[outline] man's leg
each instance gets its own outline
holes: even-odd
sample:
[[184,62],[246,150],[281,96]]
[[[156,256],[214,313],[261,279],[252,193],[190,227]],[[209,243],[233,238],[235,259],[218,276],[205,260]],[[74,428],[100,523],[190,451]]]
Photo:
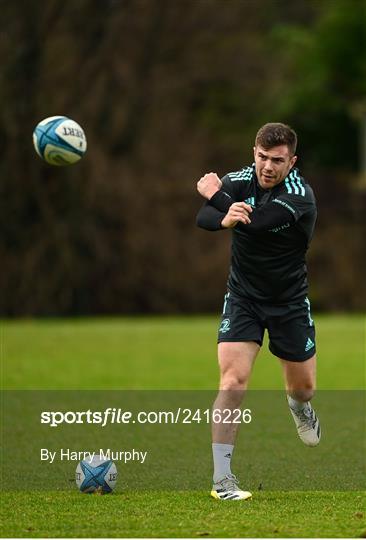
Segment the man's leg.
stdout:
[[[244,393],[248,385],[250,375],[256,357],[261,347],[256,342],[222,342],[218,344],[218,356],[220,371],[220,381],[219,392],[213,406],[213,410],[233,409],[240,408]],[[238,423],[212,423],[212,437],[213,443],[234,444],[238,427]]]
[[315,391],[316,381],[316,354],[307,360],[298,362],[281,359],[284,375],[290,410],[295,422],[300,439],[308,446],[316,446],[320,441],[321,433],[319,421],[310,403]]
[[218,348],[218,354],[220,370],[220,386],[218,395],[213,406],[213,413],[212,432],[212,443],[214,466],[214,485],[211,495],[215,498],[230,500],[235,500],[249,498],[252,494],[239,490],[235,476],[231,474],[231,460],[239,423],[213,421],[221,417],[227,419],[230,411],[240,408],[245,390],[246,390],[253,365],[260,348],[256,342],[220,342]]
[[312,357],[304,361],[298,362],[281,359],[285,381],[287,394],[299,402],[305,402],[311,400],[314,394],[316,385],[316,356],[315,353]]

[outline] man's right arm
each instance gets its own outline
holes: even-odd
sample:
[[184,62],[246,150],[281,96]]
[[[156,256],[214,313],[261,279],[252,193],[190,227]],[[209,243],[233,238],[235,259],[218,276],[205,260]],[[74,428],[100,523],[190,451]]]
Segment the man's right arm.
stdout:
[[[239,222],[247,225],[251,223],[250,216],[252,209],[249,205],[241,202],[233,203],[231,198],[227,194],[223,194],[222,205],[220,204],[221,209],[223,210],[228,206],[228,211],[221,211],[216,207],[217,199],[215,202],[215,206],[213,206],[212,198],[210,201],[206,201],[205,205],[201,208],[197,216],[196,222],[198,226],[207,230],[213,231],[235,227]],[[228,197],[228,205],[225,201],[225,197]],[[214,197],[215,197],[219,194],[217,193]]]
[[[223,183],[215,173],[208,173],[201,178],[197,185],[197,189],[202,196],[207,199],[205,204],[200,210],[197,216],[196,222],[198,226],[207,230],[214,231],[226,228],[233,228],[239,222],[246,224],[250,223],[249,215],[252,211],[251,206],[242,202],[236,203],[232,197],[229,189],[229,194],[225,191],[232,185],[224,186]],[[224,184],[227,177],[224,177]]]
[[226,214],[223,212],[221,212],[208,203],[210,202],[206,200],[206,203],[202,206],[197,215],[196,222],[197,226],[204,229],[211,231],[216,231],[222,229],[221,223],[224,218]]

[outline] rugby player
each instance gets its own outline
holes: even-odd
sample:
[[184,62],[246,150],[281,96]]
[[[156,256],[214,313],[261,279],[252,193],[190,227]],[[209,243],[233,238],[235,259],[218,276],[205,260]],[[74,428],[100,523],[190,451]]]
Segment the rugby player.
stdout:
[[[313,234],[317,214],[314,193],[295,166],[296,162],[297,135],[291,127],[281,123],[268,123],[260,128],[256,136],[254,150],[254,163],[224,176],[222,180],[213,172],[204,175],[197,183],[197,190],[206,200],[197,217],[197,226],[210,231],[232,229],[232,245],[231,264],[218,335],[218,356],[220,372],[219,392],[213,407],[219,410],[240,408],[254,362],[263,342],[264,330],[268,331],[270,352],[280,360],[283,368],[288,403],[301,441],[308,446],[317,446],[321,436],[320,423],[310,403],[315,391],[316,363],[315,329],[310,309],[305,255]],[[251,493],[240,489],[238,480],[230,470],[238,423],[212,423],[212,446],[214,467],[212,497],[223,500],[239,500],[251,498]]]

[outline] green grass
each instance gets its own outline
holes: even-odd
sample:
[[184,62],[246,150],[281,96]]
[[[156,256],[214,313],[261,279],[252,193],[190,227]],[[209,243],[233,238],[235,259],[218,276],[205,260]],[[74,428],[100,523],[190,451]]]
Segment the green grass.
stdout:
[[[2,373],[3,387],[9,389],[121,389],[216,389],[218,381],[218,371],[216,359],[216,337],[218,317],[168,317],[144,318],[132,318],[10,321],[2,323]],[[362,315],[354,316],[315,316],[317,326],[318,370],[318,389],[356,389],[365,387],[365,319]],[[283,389],[281,369],[277,361],[269,352],[265,344],[256,362],[251,383],[252,389]]]
[[230,504],[221,503],[207,497],[207,492],[141,492],[99,497],[60,492],[16,493],[4,500],[3,509],[7,522],[4,534],[19,537],[208,537],[250,537],[268,538],[295,537],[360,537],[366,534],[364,499],[363,494],[344,492],[329,493],[325,492],[255,493],[252,500]]
[[[102,497],[81,495],[76,491],[7,491],[2,494],[2,536],[33,537],[366,537],[365,506],[365,493],[355,491],[304,491],[300,492],[254,491],[252,500],[227,504],[211,500],[206,491],[132,492],[123,490],[113,495]],[[2,384],[5,389],[215,389],[218,381],[215,338],[218,319],[214,317],[159,317],[153,318],[110,318],[100,319],[3,321],[1,330]],[[318,351],[318,388],[323,389],[359,389],[365,387],[365,325],[363,316],[316,316]],[[283,385],[280,367],[264,346],[255,366],[251,385],[252,389],[281,389]],[[271,441],[263,433],[263,444],[271,446]],[[243,444],[237,451],[243,453]],[[285,469],[278,474],[287,474]]]

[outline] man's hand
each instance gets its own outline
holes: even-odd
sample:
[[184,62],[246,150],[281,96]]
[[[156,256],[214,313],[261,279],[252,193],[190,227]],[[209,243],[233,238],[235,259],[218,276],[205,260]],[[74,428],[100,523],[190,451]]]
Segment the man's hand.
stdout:
[[215,193],[221,189],[222,183],[220,179],[216,173],[211,172],[206,174],[202,177],[200,179],[197,184],[197,189],[200,194],[205,198],[209,200]]
[[221,222],[221,226],[224,228],[233,228],[238,222],[242,222],[244,224],[249,224],[251,221],[249,216],[252,211],[252,207],[244,202],[238,202],[232,204],[228,212]]

